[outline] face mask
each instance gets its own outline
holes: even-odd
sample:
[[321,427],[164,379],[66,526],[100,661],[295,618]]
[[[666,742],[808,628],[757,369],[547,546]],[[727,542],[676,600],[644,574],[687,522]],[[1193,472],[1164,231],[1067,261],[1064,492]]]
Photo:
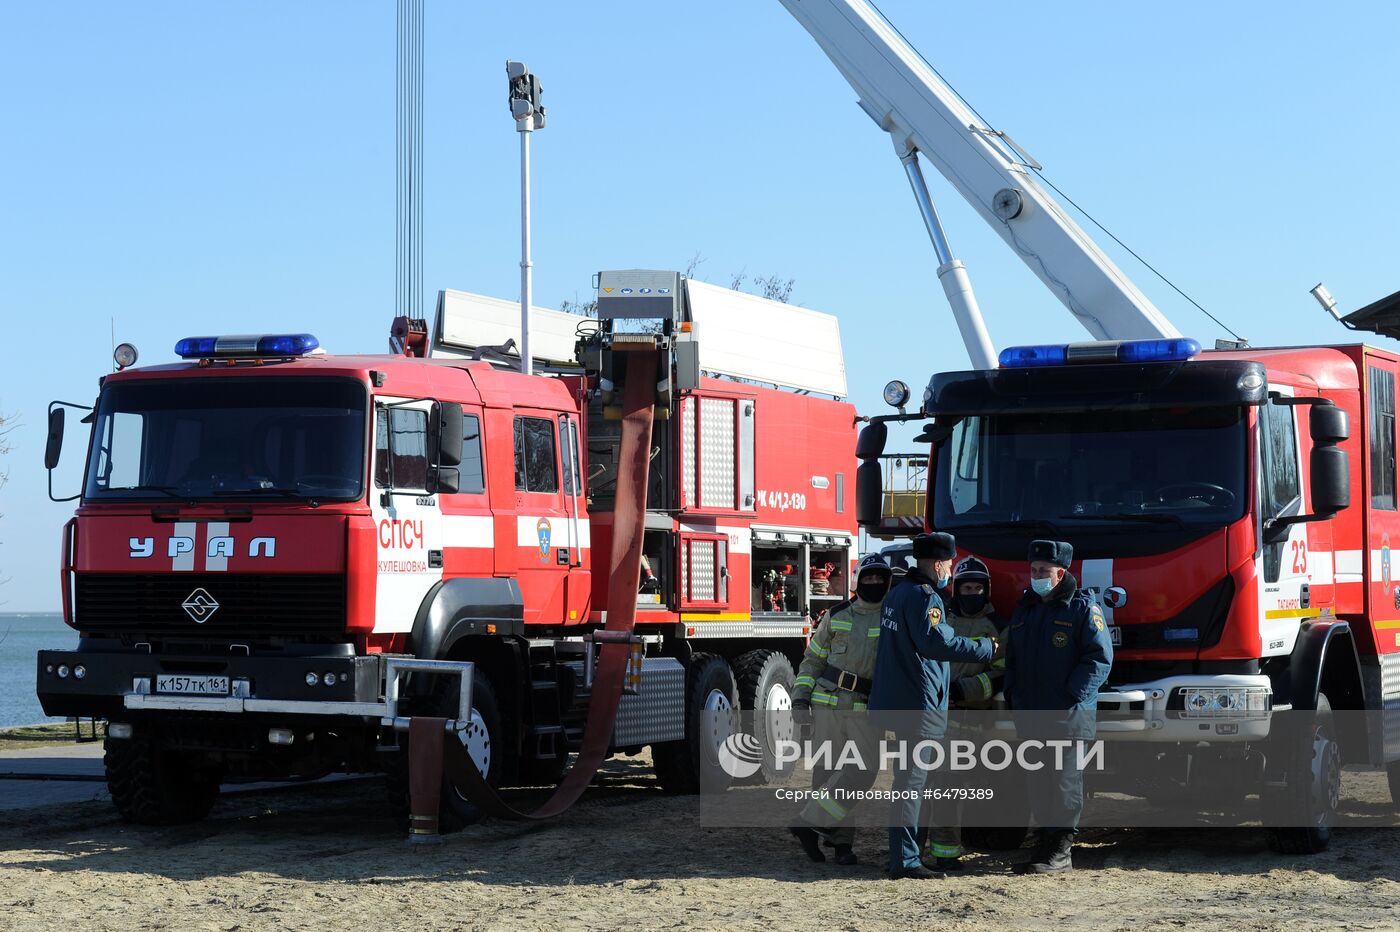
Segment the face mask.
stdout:
[[951,578],[949,575],[942,575],[935,579],[936,588],[943,589],[949,585]]
[[865,602],[877,604],[881,602],[887,594],[888,588],[887,584],[883,582],[873,582],[871,583],[858,583],[856,590],[857,597]]
[[978,614],[986,607],[988,597],[984,594],[959,594],[956,598],[956,603],[960,614],[966,616],[973,616]]
[[1051,578],[1031,578],[1031,589],[1038,595],[1044,596],[1053,590],[1055,586],[1055,581]]

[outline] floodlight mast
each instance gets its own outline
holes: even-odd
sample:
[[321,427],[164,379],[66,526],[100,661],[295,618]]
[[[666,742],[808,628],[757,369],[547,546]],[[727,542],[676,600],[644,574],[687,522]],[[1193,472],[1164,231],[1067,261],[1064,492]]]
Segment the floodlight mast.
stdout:
[[509,103],[521,144],[521,316],[520,367],[522,374],[532,374],[532,362],[530,332],[530,310],[532,302],[532,273],[530,211],[530,138],[532,131],[545,127],[545,109],[540,102],[542,88],[538,78],[531,73],[523,62],[508,61],[506,65],[509,87]]

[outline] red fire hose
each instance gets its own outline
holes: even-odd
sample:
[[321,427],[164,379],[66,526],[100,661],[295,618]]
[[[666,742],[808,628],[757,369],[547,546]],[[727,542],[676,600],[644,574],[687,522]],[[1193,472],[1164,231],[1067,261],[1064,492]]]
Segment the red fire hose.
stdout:
[[412,718],[409,731],[411,816],[413,836],[436,835],[441,774],[488,815],[510,820],[541,820],[563,813],[582,795],[609,752],[629,657],[636,612],[636,590],[641,564],[649,457],[659,354],[652,345],[617,344],[616,351],[631,350],[622,395],[621,441],[618,461],[606,622],[603,630],[593,633],[600,650],[580,753],[551,797],[531,813],[513,808],[489,785],[461,741],[444,741],[445,718]]

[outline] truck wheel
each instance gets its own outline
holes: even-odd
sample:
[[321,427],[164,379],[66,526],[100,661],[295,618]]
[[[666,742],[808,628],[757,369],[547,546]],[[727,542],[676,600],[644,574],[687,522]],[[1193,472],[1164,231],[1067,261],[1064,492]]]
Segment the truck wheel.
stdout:
[[792,741],[795,737],[791,697],[795,676],[788,658],[778,651],[761,649],[745,653],[734,660],[733,667],[742,708],[752,713],[752,733],[763,753],[761,769],[748,783],[773,783],[783,775],[776,759],[779,741]]
[[1310,735],[1293,739],[1301,745],[1284,755],[1291,765],[1286,786],[1277,794],[1272,794],[1275,803],[1282,803],[1284,813],[1305,813],[1310,825],[1269,828],[1266,835],[1268,847],[1279,854],[1314,854],[1325,850],[1330,842],[1331,830],[1339,803],[1342,766],[1340,748],[1333,736],[1330,705],[1325,696],[1318,696],[1317,714],[1312,724]]
[[[491,786],[500,786],[502,766],[501,720],[493,686],[485,675],[474,676],[472,719],[455,733],[455,739],[463,743]],[[445,833],[457,831],[480,820],[484,815],[481,809],[469,801],[444,776],[440,793],[439,830]],[[392,752],[385,765],[390,797],[399,816],[406,819],[410,810],[407,740],[403,734],[400,749]],[[450,719],[458,714],[459,681],[457,677],[439,676],[428,703],[435,714]],[[449,733],[444,740],[454,740],[454,734]]]
[[984,851],[1008,851],[1020,849],[1028,832],[1025,827],[1007,826],[983,827],[971,826],[962,828],[962,839],[964,847]]
[[687,674],[685,721],[685,739],[652,745],[653,768],[663,791],[674,795],[699,793],[702,771],[714,775],[724,774],[719,768],[719,748],[735,729],[739,695],[729,666],[723,658],[713,654],[696,653],[691,656]]
[[150,826],[170,825],[197,821],[207,816],[218,796],[221,776],[219,768],[202,761],[194,755],[162,748],[158,736],[137,728],[131,738],[123,739],[106,738],[104,742],[104,763],[107,785],[118,812],[125,821]]
[[[463,744],[492,787],[500,786],[504,751],[500,713],[493,686],[489,678],[479,673],[473,679],[473,703],[471,719],[465,726],[459,725],[454,738]],[[444,778],[441,794],[440,827],[443,832],[453,832],[481,820],[485,813]],[[439,677],[442,688],[436,692],[438,713],[450,718],[459,714],[459,681],[458,677]],[[449,733],[444,740],[453,740],[455,733]]]

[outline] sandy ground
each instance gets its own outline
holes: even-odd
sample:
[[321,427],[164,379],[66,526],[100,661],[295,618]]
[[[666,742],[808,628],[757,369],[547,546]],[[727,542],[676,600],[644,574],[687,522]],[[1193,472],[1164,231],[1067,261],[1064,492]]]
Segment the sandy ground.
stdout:
[[[1400,929],[1400,829],[1340,829],[1329,851],[1313,857],[1281,857],[1265,850],[1261,832],[1246,829],[1094,831],[1085,834],[1072,876],[1026,878],[1009,874],[1010,856],[975,856],[966,875],[937,881],[888,881],[880,875],[884,833],[864,832],[856,842],[863,864],[853,868],[810,864],[784,832],[699,828],[695,800],[660,796],[641,760],[615,760],[584,802],[556,822],[537,827],[498,823],[479,824],[435,847],[407,847],[401,827],[382,814],[383,784],[374,780],[225,798],[203,824],[167,829],[138,829],[121,824],[107,802],[0,814],[0,929],[303,929],[330,930],[621,927],[644,928],[938,928],[1269,929],[1300,922],[1310,928]],[[1348,773],[1348,806],[1364,815],[1389,808],[1383,776]]]

